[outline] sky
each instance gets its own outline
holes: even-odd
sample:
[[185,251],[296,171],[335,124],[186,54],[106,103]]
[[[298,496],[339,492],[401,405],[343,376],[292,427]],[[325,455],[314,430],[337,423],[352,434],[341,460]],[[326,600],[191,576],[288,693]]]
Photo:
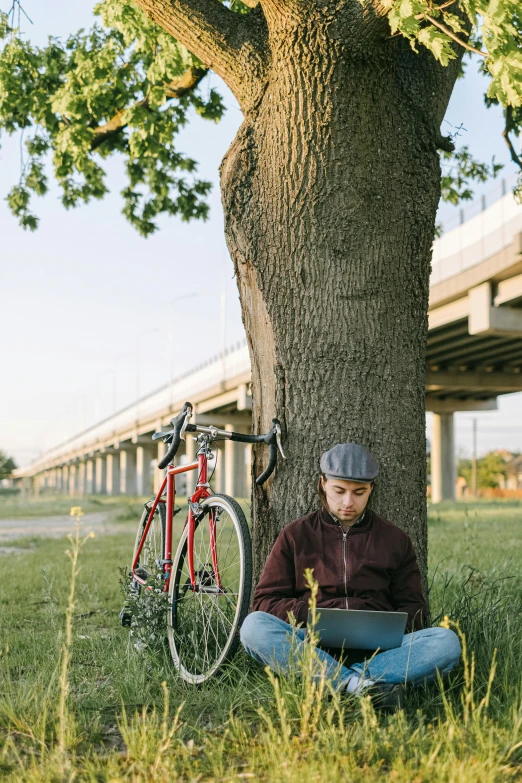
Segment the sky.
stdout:
[[[212,75],[206,80],[223,93],[228,112],[218,125],[194,116],[179,138],[179,149],[199,161],[198,175],[213,182],[210,220],[185,223],[176,218],[160,218],[160,230],[147,240],[139,236],[121,214],[122,166],[116,161],[108,161],[110,194],[103,200],[67,212],[60,204],[57,187],[34,204],[41,223],[36,233],[22,231],[6,206],[5,196],[18,179],[20,168],[20,138],[3,138],[0,153],[0,307],[4,336],[0,346],[0,446],[23,466],[40,453],[135,400],[138,391],[141,396],[221,350],[223,335],[228,346],[244,338],[238,295],[223,232],[223,217],[219,194],[218,167],[243,118],[236,101],[218,77]],[[506,165],[503,175],[514,171],[501,136],[502,120],[500,112],[483,107],[484,82],[471,62],[466,78],[457,83],[442,130],[449,134],[461,127],[457,143],[468,144],[475,157],[489,161],[493,155]],[[479,454],[497,447],[522,451],[522,394],[499,397],[499,412],[456,414],[457,451],[468,455],[471,447],[471,419],[477,416]],[[73,3],[57,0],[25,0],[23,7],[34,23],[22,22],[22,30],[34,43],[43,44],[48,35],[65,36],[92,23],[93,0]],[[443,206],[440,218],[450,221],[455,209]],[[496,185],[491,182],[476,190],[478,195]],[[0,0],[0,9],[7,10],[11,1]]]

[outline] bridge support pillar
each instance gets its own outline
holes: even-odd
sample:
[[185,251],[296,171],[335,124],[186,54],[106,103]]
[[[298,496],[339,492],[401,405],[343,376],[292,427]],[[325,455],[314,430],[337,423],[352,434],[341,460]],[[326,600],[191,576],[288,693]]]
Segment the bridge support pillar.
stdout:
[[62,466],[60,466],[56,468],[56,489],[59,494],[63,491],[63,483],[62,485],[63,477],[63,470]]
[[153,450],[152,446],[138,446],[136,450],[136,493],[139,495],[150,495],[152,488],[151,465],[153,458]]
[[455,479],[454,432],[454,413],[444,413],[440,414],[434,413],[431,450],[431,472],[432,502],[437,503],[443,500],[455,500]]
[[[196,461],[197,444],[192,434],[186,433],[185,436],[185,459],[181,462],[188,464]],[[185,490],[187,497],[190,497],[194,491],[198,476],[198,472],[196,469],[195,471],[191,471],[184,474],[186,481],[185,486]],[[193,416],[191,423],[196,423],[196,416]]]
[[95,476],[94,461],[91,459],[86,462],[85,494],[94,494],[95,490]]
[[120,491],[120,457],[118,453],[109,453],[106,458],[106,490],[108,495],[117,495]]
[[69,496],[75,496],[76,492],[76,479],[77,467],[74,463],[69,466]]
[[77,494],[81,497],[85,496],[86,482],[86,462],[80,462],[78,466],[77,474],[78,480]]
[[[246,479],[245,444],[235,442],[227,440],[224,443],[224,489],[225,493],[234,497],[246,497]],[[226,424],[225,429],[228,431],[234,431],[241,432],[246,430],[236,427],[232,424]],[[249,450],[252,447],[248,445]]]
[[63,494],[67,495],[69,492],[69,466],[65,464],[62,468],[62,483],[61,490]]
[[[166,453],[166,445],[163,441],[159,441],[157,447],[157,452],[156,463],[154,468],[153,483],[153,490],[156,495],[159,490],[164,477],[164,471],[158,468],[158,464]],[[161,429],[161,423],[160,426]]]
[[120,450],[120,493],[127,495],[135,495],[137,490],[136,483],[136,449],[129,449]]
[[212,483],[217,493],[225,493],[226,489],[226,485],[225,480],[226,476],[225,455],[225,442],[221,441],[213,444],[213,450],[216,455],[217,462]]
[[106,494],[107,490],[107,457],[102,455],[97,457],[95,463],[95,494]]
[[21,485],[21,496],[22,498],[26,497],[30,497],[35,495],[35,482],[34,477],[22,477]]

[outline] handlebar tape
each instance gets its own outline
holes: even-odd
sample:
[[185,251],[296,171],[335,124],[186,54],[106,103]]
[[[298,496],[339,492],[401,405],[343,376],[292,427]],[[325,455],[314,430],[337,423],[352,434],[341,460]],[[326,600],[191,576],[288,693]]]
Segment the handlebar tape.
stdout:
[[236,442],[251,443],[267,442],[267,438],[271,433],[267,435],[253,435],[233,432],[229,440]]
[[279,420],[274,418],[272,421],[272,426],[268,433],[264,435],[242,435],[234,432],[234,436],[230,439],[242,442],[256,443],[265,442],[269,447],[269,460],[267,466],[260,476],[255,479],[256,485],[260,486],[271,476],[275,469],[277,462],[277,453],[278,449],[277,445],[276,426],[280,426]]
[[170,463],[175,456],[179,447],[181,440],[181,430],[190,405],[189,403],[185,403],[182,410],[175,419],[171,422],[174,428],[171,444],[167,452],[164,456],[158,463],[158,469],[164,469]]
[[277,445],[274,436],[274,440],[269,445],[269,461],[267,466],[263,473],[255,480],[256,485],[261,486],[272,474],[276,466],[277,460]]

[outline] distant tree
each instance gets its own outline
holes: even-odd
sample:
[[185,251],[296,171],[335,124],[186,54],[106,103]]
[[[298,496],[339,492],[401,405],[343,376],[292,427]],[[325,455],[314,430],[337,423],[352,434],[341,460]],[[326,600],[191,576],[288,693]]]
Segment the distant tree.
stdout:
[[[499,486],[499,476],[506,476],[508,464],[504,458],[498,453],[489,453],[477,460],[477,488],[493,488]],[[472,461],[469,459],[461,459],[458,463],[458,475],[466,479],[467,484],[471,487],[472,479]]]
[[2,480],[10,477],[12,473],[16,468],[17,466],[15,462],[12,458],[7,456],[1,449],[0,452],[0,480]]

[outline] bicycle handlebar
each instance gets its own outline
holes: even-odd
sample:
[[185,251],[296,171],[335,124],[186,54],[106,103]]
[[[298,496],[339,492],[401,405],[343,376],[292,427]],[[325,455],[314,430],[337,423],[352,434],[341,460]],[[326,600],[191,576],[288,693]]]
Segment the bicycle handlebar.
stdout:
[[[256,485],[261,486],[272,474],[276,466],[277,462],[277,444],[275,438],[274,441],[269,443],[269,461],[267,466],[265,470],[255,481]],[[280,423],[274,418],[273,423],[275,422]]]
[[252,443],[256,443],[265,442],[269,447],[269,461],[267,467],[263,472],[255,481],[259,487],[272,475],[277,463],[277,453],[279,445],[283,458],[285,458],[280,443],[280,439],[281,429],[279,420],[274,417],[270,431],[263,435],[247,435],[240,433],[231,433],[230,440],[237,442]]
[[[172,419],[171,423],[174,428],[172,432],[168,433],[169,437],[163,439],[167,442],[171,441],[171,445],[167,452],[158,464],[159,469],[164,469],[172,460],[176,454],[181,441],[181,436],[188,422],[187,418],[192,412],[192,405],[186,402],[178,416]],[[156,433],[153,439],[157,439],[156,436],[162,437],[167,433]]]
[[154,433],[153,440],[161,438],[167,443],[171,444],[167,452],[158,464],[159,469],[164,469],[176,455],[184,432],[199,432],[221,437],[233,441],[254,444],[264,442],[269,446],[269,459],[267,467],[255,481],[259,487],[272,475],[277,463],[277,452],[279,448],[284,459],[285,457],[280,441],[281,429],[279,419],[273,418],[270,430],[264,435],[250,435],[222,430],[215,427],[198,425],[188,423],[194,407],[187,401],[178,415],[171,422],[173,431]]

